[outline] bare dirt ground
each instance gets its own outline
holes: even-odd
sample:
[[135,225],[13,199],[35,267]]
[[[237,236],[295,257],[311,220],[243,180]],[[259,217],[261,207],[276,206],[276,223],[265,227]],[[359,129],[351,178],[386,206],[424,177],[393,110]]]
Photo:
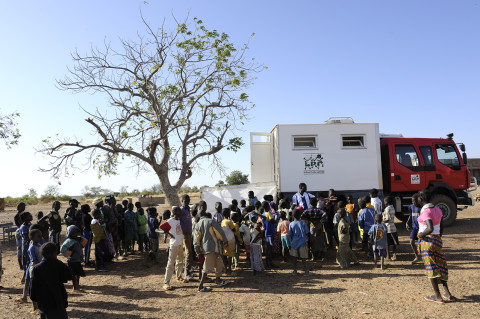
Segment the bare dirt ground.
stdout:
[[[197,293],[197,282],[181,283],[171,280],[175,290],[167,292],[162,290],[165,266],[165,244],[161,243],[161,257],[158,265],[147,264],[141,255],[130,256],[111,265],[109,273],[96,273],[90,269],[86,269],[87,277],[80,280],[85,293],[69,293],[69,318],[76,318],[275,318],[447,318],[480,318],[480,205],[459,212],[457,222],[447,229],[444,238],[444,250],[449,264],[450,286],[452,293],[459,299],[456,303],[438,304],[425,301],[423,297],[432,293],[431,288],[426,278],[423,265],[410,265],[413,256],[408,245],[408,234],[403,224],[397,224],[401,244],[397,262],[388,261],[388,270],[373,269],[373,262],[365,259],[364,254],[357,249],[355,251],[362,262],[360,266],[344,270],[338,270],[332,251],[326,261],[309,263],[314,273],[309,277],[291,275],[292,266],[275,261],[281,268],[255,277],[247,267],[228,278],[233,283],[225,288],[218,288],[209,293]],[[5,273],[1,284],[6,288],[0,291],[0,318],[31,318],[31,304],[19,305],[13,302],[22,293],[21,274],[16,264],[15,243],[3,243],[3,264]],[[11,209],[0,213],[0,223],[12,221],[15,212]],[[34,206],[27,209],[34,213],[40,210],[48,211],[49,206]],[[72,289],[69,282],[66,289]]]

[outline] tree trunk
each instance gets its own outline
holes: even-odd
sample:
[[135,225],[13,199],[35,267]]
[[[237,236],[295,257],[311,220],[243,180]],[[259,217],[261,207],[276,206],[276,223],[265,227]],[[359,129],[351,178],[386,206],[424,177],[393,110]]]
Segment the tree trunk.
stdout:
[[181,202],[178,196],[178,189],[174,187],[173,187],[167,182],[162,180],[159,175],[159,179],[168,202],[171,206],[181,206]]

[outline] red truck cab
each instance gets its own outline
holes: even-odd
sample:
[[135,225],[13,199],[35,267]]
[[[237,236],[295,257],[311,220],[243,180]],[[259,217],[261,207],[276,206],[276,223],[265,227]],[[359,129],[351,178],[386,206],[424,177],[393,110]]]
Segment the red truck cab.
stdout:
[[429,189],[432,194],[432,203],[440,207],[444,214],[444,222],[447,226],[455,221],[457,212],[457,205],[474,205],[473,199],[468,191],[470,184],[470,173],[466,165],[467,158],[464,144],[459,144],[463,153],[461,154],[452,138],[454,134],[449,134],[447,139],[435,138],[419,138],[387,137],[381,138],[382,170],[384,193],[394,195],[397,201],[397,216],[403,220],[408,211],[412,195],[422,189]]

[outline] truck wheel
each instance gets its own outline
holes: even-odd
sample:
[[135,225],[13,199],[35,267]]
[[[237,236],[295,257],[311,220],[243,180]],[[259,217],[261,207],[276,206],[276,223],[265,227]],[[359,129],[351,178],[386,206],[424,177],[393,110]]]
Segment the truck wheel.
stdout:
[[453,224],[456,219],[457,213],[457,208],[455,203],[449,196],[443,195],[435,195],[432,199],[432,204],[436,205],[437,206],[442,210],[443,216],[443,222],[445,226],[449,226],[449,225]]

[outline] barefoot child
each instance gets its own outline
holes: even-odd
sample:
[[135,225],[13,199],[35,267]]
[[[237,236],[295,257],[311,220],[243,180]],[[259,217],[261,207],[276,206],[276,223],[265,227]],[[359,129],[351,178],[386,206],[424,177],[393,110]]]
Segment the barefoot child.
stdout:
[[37,303],[39,312],[42,318],[68,318],[66,311],[68,304],[68,296],[63,284],[72,279],[70,271],[66,265],[57,259],[57,248],[55,244],[51,242],[47,242],[40,247],[41,254],[43,258],[40,263],[34,266],[32,270],[31,279],[30,296],[31,300]]
[[[387,228],[387,241],[388,245],[387,252],[387,258],[392,260],[396,260],[396,248],[398,244],[398,239],[397,230],[394,222],[395,214],[395,210],[393,206],[394,202],[393,196],[387,196],[384,200],[385,205],[385,209],[383,213],[383,222]],[[390,255],[390,247],[392,247],[392,255]]]
[[338,226],[338,230],[339,244],[337,254],[337,262],[341,269],[345,269],[349,267],[352,261],[357,266],[359,263],[357,258],[353,252],[350,247],[350,223],[346,221],[346,213],[347,213],[345,208],[342,208],[337,211],[337,215],[339,220]]
[[[34,265],[39,263],[40,260],[39,255],[40,242],[42,241],[42,235],[40,230],[35,229],[30,231],[29,232],[29,245],[27,251],[29,263],[24,266],[25,270],[25,282],[24,287],[23,294],[22,298],[17,300],[17,302],[22,303],[27,303],[27,297],[31,279],[30,277],[31,271]],[[36,302],[33,302],[33,310],[32,314],[38,314]]]
[[80,277],[85,277],[85,273],[82,267],[81,263],[83,259],[83,246],[86,244],[87,240],[80,236],[80,230],[76,225],[72,225],[67,228],[66,235],[67,238],[63,244],[62,244],[60,252],[67,257],[67,262],[73,277],[72,284],[73,282],[73,290],[79,290],[79,281]]
[[[21,268],[23,271],[22,283],[25,283],[26,276],[26,272],[28,271],[29,260],[28,251],[30,241],[29,234],[29,229],[31,225],[32,215],[28,212],[23,212],[20,216],[22,223],[18,230],[17,230],[19,235],[21,239]],[[26,296],[24,293],[24,297],[20,300],[16,300],[19,302],[26,302]],[[28,284],[26,287],[28,291]]]
[[291,240],[289,236],[289,227],[290,223],[287,218],[287,215],[285,211],[281,211],[280,214],[280,221],[277,227],[277,231],[281,236],[282,252],[283,262],[288,262],[289,250],[291,246]]
[[384,261],[387,254],[387,228],[382,222],[382,214],[375,214],[375,223],[370,229],[368,233],[370,237],[370,242],[371,242],[374,255],[375,269],[377,266],[377,254],[381,259],[381,269],[384,270],[385,268]]
[[418,222],[418,218],[420,214],[420,209],[414,205],[418,199],[418,192],[412,196],[412,204],[409,208],[410,215],[406,223],[406,227],[410,232],[410,245],[415,256],[414,261],[413,259],[412,264],[418,263],[422,261],[419,256],[418,249],[416,243],[419,227]]
[[294,221],[289,225],[289,234],[291,241],[291,245],[290,254],[294,259],[294,268],[293,273],[297,275],[297,263],[298,259],[302,260],[303,268],[304,266],[305,275],[309,275],[309,271],[307,267],[306,259],[308,258],[308,253],[307,234],[309,233],[309,229],[306,223],[300,220],[302,212],[298,209],[295,209],[293,212]]

